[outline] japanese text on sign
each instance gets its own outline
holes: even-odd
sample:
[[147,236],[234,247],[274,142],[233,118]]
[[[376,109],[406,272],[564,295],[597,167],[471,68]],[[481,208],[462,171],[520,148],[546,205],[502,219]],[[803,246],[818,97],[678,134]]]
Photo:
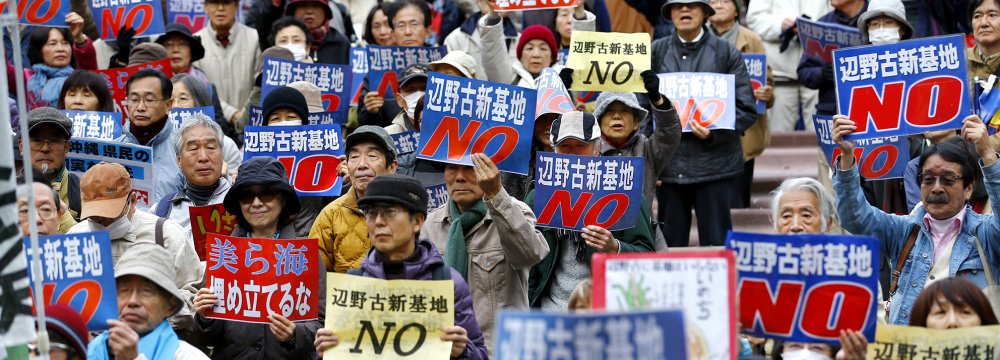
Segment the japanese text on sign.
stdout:
[[548,67],[543,69],[536,81],[537,98],[536,105],[536,118],[548,113],[557,114],[561,114],[575,110],[575,106],[570,97],[559,75],[551,68]]
[[510,11],[547,9],[572,7],[576,6],[576,0],[498,0],[495,4],[494,9],[499,12]]
[[[745,63],[751,83],[752,90],[756,91],[759,88],[767,85],[767,69],[766,54],[743,54],[744,63]],[[762,115],[766,113],[766,102],[757,98],[756,103],[757,115]]]
[[350,74],[351,69],[350,65],[340,65],[313,63],[305,63],[291,60],[269,57],[264,58],[261,91],[261,98],[264,99],[275,88],[298,81],[304,81],[315,85],[320,89],[325,111],[346,111],[350,103],[346,101],[351,94]]
[[219,234],[231,234],[235,227],[237,226],[236,217],[228,212],[225,208],[222,203],[202,206],[189,206],[190,221],[195,249],[200,260],[205,262],[206,258],[205,250],[206,248],[205,243],[206,235],[210,233]]
[[428,195],[428,210],[436,209],[447,204],[450,197],[447,191],[446,182],[441,184],[425,187]]
[[206,283],[215,294],[218,300],[215,306],[207,313],[207,317],[212,318],[258,323],[269,323],[268,315],[278,314],[292,321],[312,320],[318,318],[319,255],[317,241],[313,239],[267,239],[245,238],[208,234],[206,242],[207,250]]
[[245,128],[244,139],[244,160],[257,156],[271,156],[282,162],[288,174],[290,183],[299,196],[339,196],[343,178],[338,176],[325,176],[335,172],[340,162],[338,156],[344,155],[339,124],[330,125],[276,126],[249,126]]
[[352,88],[350,105],[354,106],[358,104],[360,99],[361,91],[363,87],[363,81],[368,72],[368,67],[367,63],[368,59],[366,47],[352,47],[350,62],[352,69]]
[[533,211],[538,215],[537,226],[572,230],[579,230],[588,225],[596,225],[613,231],[633,227],[638,220],[641,205],[644,159],[640,157],[606,157],[570,155],[538,152],[537,156],[535,176],[536,185]]
[[398,89],[398,73],[411,64],[427,64],[441,59],[447,52],[446,47],[420,47],[398,46],[383,46],[367,45],[367,58],[369,90],[374,91],[381,95],[386,99],[394,99]]
[[708,129],[735,129],[736,111],[735,76],[731,74],[701,73],[690,73],[679,72],[675,73],[659,74],[660,82],[660,92],[671,101],[678,112],[683,132],[691,132],[690,121],[696,121],[702,126]]
[[208,22],[208,16],[204,7],[204,0],[169,0],[167,3],[167,19],[168,23],[177,23],[186,26],[193,34],[202,29]]
[[645,90],[640,73],[651,68],[650,45],[649,33],[611,33],[580,31],[572,31],[572,42],[566,65],[574,70],[571,90],[582,90],[638,92]]
[[[40,25],[54,27],[69,27],[64,18],[71,12],[71,0],[22,0],[17,2],[18,8],[17,15],[18,23],[25,25]],[[8,0],[0,3],[0,13],[7,13]]]
[[943,359],[986,360],[993,359],[996,340],[1000,335],[1000,326],[996,325],[936,330],[923,327],[911,327],[881,324],[877,328],[874,342],[868,345],[866,355],[868,360],[923,359]]
[[859,29],[836,24],[812,21],[804,18],[798,18],[796,22],[800,43],[803,49],[803,55],[827,64],[831,63],[831,56],[833,51],[837,49],[858,46],[864,44]]
[[163,34],[165,30],[165,24],[160,0],[91,0],[91,7],[95,19],[101,19],[98,27],[101,39],[112,40],[116,38],[123,25],[128,25],[135,30],[135,37],[146,37]]
[[[881,137],[855,140],[854,154],[858,165],[860,174],[867,179],[886,179],[903,177],[906,166],[910,159],[908,139],[904,136]],[[831,133],[833,125],[833,117],[814,115],[814,126],[820,146],[831,168],[835,166],[837,157],[841,155],[841,151],[838,145],[833,141]]]
[[70,119],[73,124],[73,137],[83,137],[95,139],[112,140],[120,136],[122,131],[122,114],[115,112],[101,112],[79,111],[65,110],[64,113]]
[[741,324],[756,336],[778,338],[790,341],[839,344],[840,331],[848,329],[862,332],[870,341],[874,339],[876,316],[876,297],[878,289],[878,245],[875,239],[868,237],[836,235],[779,235],[730,232],[727,241],[727,248],[734,250],[738,277],[738,299]]
[[182,124],[194,115],[203,115],[213,120],[215,119],[214,107],[210,106],[203,106],[205,107],[185,108],[179,108],[175,107],[171,109],[168,115],[168,121],[175,129],[179,129]]
[[391,135],[394,141],[396,149],[398,155],[403,155],[412,153],[416,151],[416,147],[419,142],[420,134],[416,131],[408,131]]
[[123,165],[132,178],[132,187],[136,197],[136,206],[141,210],[147,210],[150,205],[150,196],[154,191],[155,182],[152,161],[152,151],[150,147],[126,144],[114,141],[80,138],[73,138],[66,159],[66,164],[68,171],[81,176],[93,166],[103,161],[117,163]]

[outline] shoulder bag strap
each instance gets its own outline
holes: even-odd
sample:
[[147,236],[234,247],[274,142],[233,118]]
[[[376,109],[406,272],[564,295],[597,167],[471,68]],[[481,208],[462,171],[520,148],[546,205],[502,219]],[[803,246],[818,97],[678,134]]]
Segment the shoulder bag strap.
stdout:
[[914,225],[901,252],[892,275],[892,281],[889,290],[890,297],[895,293],[903,267],[915,243],[916,238],[919,235],[920,225]]

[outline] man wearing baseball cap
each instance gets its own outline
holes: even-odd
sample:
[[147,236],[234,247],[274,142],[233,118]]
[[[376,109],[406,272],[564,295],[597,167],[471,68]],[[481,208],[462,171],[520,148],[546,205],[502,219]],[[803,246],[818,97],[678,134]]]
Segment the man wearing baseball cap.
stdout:
[[375,179],[383,175],[396,173],[397,167],[396,150],[394,142],[384,128],[367,125],[359,128],[345,138],[347,173],[351,187],[346,193],[324,207],[313,224],[308,237],[318,239],[321,256],[328,269],[342,273],[359,266],[372,246],[365,224],[365,219],[358,205],[358,199],[364,197],[369,184]]
[[69,205],[69,211],[60,218],[60,232],[65,232],[74,225],[79,216],[81,207],[80,194],[80,180],[78,176],[69,172],[65,165],[66,161],[66,155],[70,147],[73,126],[72,122],[62,111],[49,107],[39,107],[28,112],[29,141],[26,145],[23,139],[19,140],[20,146],[29,145],[31,153],[31,166],[43,172],[37,175],[39,181],[49,182],[59,195],[57,201],[61,201]]
[[[473,359],[487,359],[487,352],[482,333],[476,318],[468,285],[460,273],[446,265],[434,242],[419,237],[427,216],[428,196],[422,184],[414,178],[398,174],[389,174],[375,178],[369,183],[365,195],[357,202],[366,219],[366,227],[375,249],[367,254],[359,269],[352,270],[347,274],[390,280],[452,280],[454,284],[454,326],[445,327],[440,340],[452,342],[450,358]],[[339,340],[330,328],[318,329],[314,343],[318,354],[339,344]]]
[[[613,254],[628,252],[654,252],[654,242],[649,204],[643,199],[637,225],[631,228],[613,232],[598,226],[590,225],[576,231],[546,228],[540,229],[550,250],[543,260],[530,270],[530,296],[531,306],[547,311],[566,312],[570,296],[575,287],[582,281],[590,278],[591,257],[597,252]],[[590,113],[575,111],[563,114],[553,122],[551,129],[551,137],[557,153],[587,156],[597,155],[595,144],[601,137],[600,127],[595,117]],[[524,200],[533,209],[535,193],[533,189]]]
[[119,320],[108,320],[109,330],[94,338],[87,350],[87,359],[209,359],[206,355],[193,346],[179,338],[167,320],[186,307],[185,297],[174,288],[176,270],[168,250],[159,245],[148,243],[138,243],[128,249],[118,262],[115,271],[118,304]]
[[428,74],[431,70],[427,64],[412,64],[405,68],[399,78],[398,87],[399,91],[396,95],[396,103],[402,109],[393,119],[390,125],[386,127],[387,131],[392,134],[413,130],[419,131],[421,125],[414,122],[414,112],[419,100],[425,93]]

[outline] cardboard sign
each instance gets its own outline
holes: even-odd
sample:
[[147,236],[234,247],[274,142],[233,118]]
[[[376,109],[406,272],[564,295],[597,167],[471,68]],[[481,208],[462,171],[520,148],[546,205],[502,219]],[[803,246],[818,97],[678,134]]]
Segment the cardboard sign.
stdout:
[[397,155],[403,155],[415,152],[420,139],[420,133],[412,130],[391,135],[395,145],[397,153]]
[[[115,112],[121,113],[124,119],[128,119],[127,102],[127,91],[126,87],[128,79],[137,72],[143,69],[155,69],[161,71],[169,78],[173,75],[169,59],[163,59],[124,68],[117,68],[102,70],[88,70],[103,76],[107,82],[107,84],[115,103]],[[165,94],[164,95],[169,96],[172,94]],[[94,0],[97,1],[106,1],[104,0]]]
[[820,61],[826,64],[831,63],[832,53],[834,50],[862,45],[864,42],[859,31],[856,27],[849,27],[832,23],[818,22],[799,17],[796,21],[799,40],[802,47],[804,56]]
[[411,64],[427,64],[441,59],[448,52],[446,47],[420,47],[398,46],[385,46],[367,45],[369,91],[373,91],[383,96],[385,100],[395,99],[395,95],[398,91],[398,82],[401,78],[402,71]]
[[560,8],[570,8],[576,6],[576,0],[497,0],[493,8],[498,12],[529,10],[555,9]]
[[151,147],[127,144],[115,141],[80,138],[73,138],[71,142],[69,151],[66,158],[67,170],[81,177],[85,172],[95,165],[101,162],[111,162],[123,165],[132,178],[132,187],[136,197],[136,207],[141,210],[147,211],[151,203],[150,197],[155,191],[155,175],[153,171],[153,153]]
[[168,120],[175,130],[180,128],[181,125],[188,119],[195,115],[203,115],[214,121],[215,119],[214,106],[203,106],[205,107],[185,108],[179,108],[175,107],[171,109],[168,115]]
[[344,155],[340,125],[304,125],[302,126],[249,126],[245,128],[244,143],[244,160],[257,156],[270,156],[282,162],[289,177],[289,182],[299,196],[340,196],[343,178],[338,176],[328,176],[335,173],[340,161],[337,157]]
[[91,0],[91,7],[94,18],[99,20],[98,28],[101,40],[112,41],[116,39],[120,29],[126,25],[136,30],[135,38],[147,37],[165,34],[164,10],[162,10],[160,0]]
[[575,110],[575,107],[561,79],[556,71],[551,68],[545,68],[536,80],[536,85],[537,96],[535,116],[537,118],[544,114],[563,114]]
[[595,225],[613,231],[634,227],[639,219],[643,187],[644,159],[640,157],[610,157],[584,156],[537,152],[535,178],[535,198],[533,211],[537,215],[537,226],[579,231],[586,226]]
[[537,91],[517,86],[464,78],[435,73],[431,73],[428,81],[417,158],[456,164],[472,166],[472,153],[484,153],[490,157],[500,170],[527,175],[529,159],[521,155],[530,153]]
[[350,105],[354,106],[364,103],[361,99],[361,91],[364,85],[363,81],[368,72],[368,52],[364,46],[352,47],[351,52],[350,64],[352,69],[352,88]]
[[701,73],[692,73],[678,72],[676,73],[658,74],[660,81],[660,92],[671,101],[678,112],[683,132],[691,132],[690,121],[696,121],[702,126],[708,129],[735,129],[736,111],[735,77],[731,74]]
[[436,209],[447,204],[450,198],[448,193],[446,183],[425,187],[428,195],[428,211],[431,211],[432,209]]
[[739,306],[740,322],[748,334],[797,342],[839,344],[840,331],[849,329],[862,332],[870,342],[874,339],[877,311],[879,245],[873,237],[837,235],[781,235],[742,233],[730,231],[727,237],[727,248],[735,251],[736,265],[738,272],[737,297]]
[[185,26],[194,34],[209,24],[209,19],[204,7],[204,0],[168,0],[167,5],[167,19],[168,23],[178,23]]
[[444,328],[455,325],[454,281],[450,280],[385,280],[332,272],[327,274],[327,312],[324,328],[331,329],[340,340],[340,345],[327,350],[323,354],[323,360],[344,359],[401,358],[408,357],[416,359],[446,359],[450,357],[452,343],[439,340]]
[[[35,256],[40,256],[42,271],[43,300],[46,305],[55,304],[67,305],[78,311],[87,325],[88,330],[104,330],[109,328],[107,320],[118,320],[118,303],[111,248],[108,231],[40,236],[38,242],[40,247],[38,254],[27,250],[25,253],[30,264]],[[24,247],[30,249],[30,237],[23,237]],[[27,273],[31,274],[30,266]]]
[[640,75],[643,71],[651,69],[650,50],[650,37],[648,33],[612,33],[581,31],[573,31],[571,45],[566,66],[574,70],[571,90],[619,91],[626,92],[645,92],[644,84]]
[[245,238],[207,234],[207,260],[205,274],[206,285],[216,294],[218,301],[205,315],[209,318],[255,323],[270,323],[267,317],[272,314],[278,314],[292,321],[304,321],[317,319],[319,302],[318,295],[320,261],[317,239],[269,239]]
[[[906,136],[890,136],[865,139],[854,140],[854,153],[860,173],[865,179],[886,179],[903,177],[907,163],[910,161],[909,144]],[[841,150],[832,138],[833,118],[814,115],[814,128],[820,145],[831,168],[836,168],[837,157],[841,155]]]
[[683,309],[687,323],[686,332],[689,358],[736,359],[739,350],[736,344],[735,272],[733,253],[729,251],[707,251],[610,255],[597,252],[592,258],[593,294],[593,308],[611,311],[628,311],[644,309]]
[[236,216],[232,215],[225,209],[223,203],[201,206],[189,206],[189,212],[194,246],[198,256],[201,261],[206,261],[206,235],[210,233],[215,234],[231,234],[237,225]]
[[[743,58],[750,78],[752,90],[756,91],[759,88],[767,85],[767,63],[765,54],[743,54]],[[757,115],[764,115],[766,112],[766,102],[757,98],[756,103]]]
[[965,117],[971,114],[966,74],[966,63],[963,38],[960,34],[906,41],[894,44],[876,45],[837,50],[833,55],[838,112],[854,120],[857,128],[850,138],[855,139],[914,134],[930,131],[960,128]]
[[350,103],[346,100],[351,96],[350,71],[350,65],[340,65],[313,63],[306,63],[279,58],[267,57],[264,59],[261,92],[261,99],[265,99],[270,92],[278,87],[298,81],[305,81],[316,85],[320,90],[324,110],[328,112],[342,111],[346,113]]
[[[18,24],[27,25],[39,25],[53,27],[69,27],[64,18],[71,12],[71,0],[21,0],[17,2],[17,14]],[[0,1],[0,13],[8,14],[8,0]]]
[[879,324],[876,333],[874,342],[868,345],[866,355],[868,360],[897,359],[918,359],[922,358],[949,359],[989,360],[994,358],[994,348],[1000,335],[1000,325],[970,327],[941,330],[930,329],[923,327],[915,327]]
[[106,140],[114,140],[122,135],[122,114],[114,112],[79,111],[63,110],[64,114],[73,122],[73,138],[88,138]]

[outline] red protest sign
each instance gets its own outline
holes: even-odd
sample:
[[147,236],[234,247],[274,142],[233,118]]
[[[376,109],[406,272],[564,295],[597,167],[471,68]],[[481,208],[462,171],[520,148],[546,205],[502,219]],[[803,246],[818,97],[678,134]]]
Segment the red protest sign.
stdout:
[[576,0],[497,0],[494,9],[497,11],[508,11],[531,10],[561,8],[576,7]]
[[319,286],[327,286],[319,283],[319,263],[318,244],[316,239],[267,239],[234,237],[208,233],[206,241],[206,282],[216,295],[218,300],[215,306],[206,315],[211,318],[256,323],[269,323],[268,315],[279,314],[293,321],[313,320],[318,317]]
[[206,261],[205,250],[205,241],[207,233],[222,234],[231,234],[237,224],[235,215],[228,214],[222,203],[203,206],[190,206],[189,211],[194,245],[200,260]]
[[[126,86],[128,79],[134,74],[143,69],[155,69],[161,71],[170,79],[173,75],[169,59],[162,59],[155,61],[149,62],[124,68],[118,68],[102,70],[89,70],[104,77],[110,90],[115,103],[115,111],[123,114],[122,118],[123,122],[127,121],[128,115],[126,108],[127,91]],[[172,94],[162,94],[166,97],[170,97]]]

